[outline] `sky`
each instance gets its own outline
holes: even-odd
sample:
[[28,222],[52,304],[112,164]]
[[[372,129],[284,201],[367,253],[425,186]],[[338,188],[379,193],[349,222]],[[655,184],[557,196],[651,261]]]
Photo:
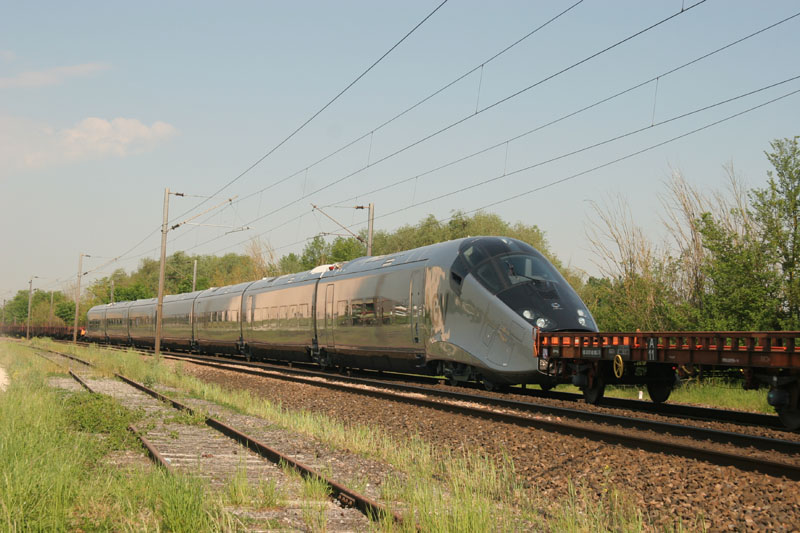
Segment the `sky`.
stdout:
[[[395,48],[442,1],[372,2],[12,2],[5,0],[0,27],[0,298],[10,298],[33,279],[34,289],[59,290],[73,286],[83,253],[84,286],[118,268],[133,271],[144,257],[158,258],[165,187],[187,196],[169,196],[170,223],[180,222],[224,202],[222,206],[168,233],[168,253],[209,254],[242,253],[253,238],[269,244],[280,255],[299,251],[314,235],[344,231],[311,207],[313,203],[357,233],[366,226],[366,213],[351,206],[375,203],[375,229],[391,231],[431,214],[444,221],[456,211],[486,210],[510,222],[539,226],[562,263],[595,275],[598,262],[587,236],[597,222],[596,204],[602,209],[623,198],[637,223],[654,242],[666,239],[662,201],[670,174],[677,172],[706,194],[727,187],[726,164],[752,189],[766,185],[770,140],[800,135],[800,83],[797,51],[800,47],[800,16],[677,70],[673,70],[800,12],[800,4],[792,1],[696,0],[593,0],[488,2],[449,0]],[[392,48],[389,53],[334,101],[335,97]],[[622,95],[575,114],[582,109],[623,91]]]

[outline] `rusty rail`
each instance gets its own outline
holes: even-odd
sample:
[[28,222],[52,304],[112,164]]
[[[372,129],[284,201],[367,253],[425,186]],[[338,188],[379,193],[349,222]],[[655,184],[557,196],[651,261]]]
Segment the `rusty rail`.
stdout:
[[[397,513],[389,510],[379,503],[330,479],[308,466],[287,456],[240,431],[212,417],[206,417],[206,424],[238,442],[259,455],[277,464],[286,464],[298,471],[305,478],[317,478],[327,484],[331,490],[332,495],[345,505],[355,507],[371,519],[376,519],[383,515],[390,516],[398,524],[405,522],[403,517]],[[183,410],[193,415],[198,414],[194,409],[143,385],[120,374],[114,374],[117,378],[151,396],[169,404],[178,409]]]

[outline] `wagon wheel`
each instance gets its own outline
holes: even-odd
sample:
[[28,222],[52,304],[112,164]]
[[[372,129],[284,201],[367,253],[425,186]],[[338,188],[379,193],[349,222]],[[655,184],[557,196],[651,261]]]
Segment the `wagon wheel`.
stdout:
[[651,400],[655,403],[663,403],[668,399],[673,388],[673,383],[671,382],[658,381],[658,382],[646,383],[647,390]]
[[648,369],[648,373],[654,380],[646,384],[647,389],[651,400],[655,403],[663,403],[668,399],[676,383],[676,374],[670,367],[656,366]]
[[796,408],[790,408],[787,407],[783,408],[776,408],[777,413],[782,423],[790,430],[794,431],[800,429],[800,409]]
[[790,400],[786,406],[776,407],[776,411],[782,423],[789,429],[794,431],[800,429],[800,384],[796,383],[789,388]]
[[588,386],[583,389],[583,394],[585,403],[590,404],[597,404],[602,398],[604,394],[605,382],[598,376],[596,376],[591,386]]

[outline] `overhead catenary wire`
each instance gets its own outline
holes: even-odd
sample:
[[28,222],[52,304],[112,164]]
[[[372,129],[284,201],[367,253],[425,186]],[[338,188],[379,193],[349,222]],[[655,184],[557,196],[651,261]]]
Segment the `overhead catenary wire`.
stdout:
[[448,0],[443,0],[429,13],[398,41],[331,99],[282,140],[239,174],[222,186],[209,197],[175,218],[180,218],[191,212],[198,208],[211,198],[216,196],[239,180],[271,155],[303,129],[335,102],[375,67],[419,28],[446,4]]
[[[304,173],[307,182],[309,168],[310,169],[326,161],[370,136],[370,148],[366,166],[370,167],[372,140],[374,134],[422,105],[476,72],[482,69],[487,65],[497,59],[580,5],[585,0],[579,0],[546,21],[540,24],[527,33],[480,63],[461,74],[457,77],[393,116],[331,152],[300,169],[258,190],[243,196],[237,203],[242,202],[252,197],[263,193],[287,181]],[[305,198],[305,181],[302,192]],[[261,210],[259,205],[259,216]]]
[[[360,196],[368,196],[420,178],[496,149],[505,146],[507,155],[508,144],[582,113],[643,87],[653,82],[666,77],[712,56],[793,19],[800,17],[800,12],[797,13],[738,39],[689,61],[611,95],[598,100],[592,103],[514,136],[510,137],[499,142],[420,173],[368,191],[359,193]],[[339,206],[344,203],[353,201],[355,197],[350,197],[325,207]],[[651,126],[655,121],[651,119]]]
[[[402,179],[366,192],[359,192],[359,196],[368,196],[411,181],[416,182],[420,178],[494,149],[504,146],[511,142],[538,131],[612,100],[650,83],[656,79],[665,77],[697,63],[731,47],[738,44],[800,16],[800,11],[792,15],[724,45],[700,56],[607,97],[601,99],[579,109],[563,115],[546,123],[487,147],[410,177]],[[292,218],[259,234],[259,236],[269,233],[299,219],[302,215]],[[217,236],[195,245],[192,249],[217,241],[222,236]],[[333,206],[352,201],[357,197],[353,196],[336,202]],[[240,241],[234,245],[225,247],[225,249],[240,245],[248,241]],[[564,158],[560,156],[549,161]],[[719,101],[716,105],[722,105]],[[504,169],[504,174],[508,173]]]
[[[633,91],[658,79],[666,77],[678,71],[702,61],[781,25],[800,16],[800,11],[728,43],[709,52],[612,95],[528,131],[524,133],[432,169],[389,185],[377,188],[361,195],[369,195],[424,176],[489,151],[502,144],[508,143],[589,110],[595,107]],[[478,65],[398,114],[349,143],[291,175],[254,193],[242,197],[236,203],[243,201],[256,194],[262,193],[271,187],[304,172],[307,180],[308,169],[337,154],[404,115],[480,68]],[[578,5],[579,1],[557,15],[486,60],[482,64],[488,63],[505,53],[534,34],[542,28]],[[147,237],[116,258],[122,258],[160,230],[159,225]],[[225,236],[221,235],[195,245],[189,249],[194,249]],[[263,218],[259,212],[258,217],[246,224],[251,224]],[[152,253],[152,249],[135,257],[137,258]],[[287,223],[298,220],[302,217],[293,217]],[[174,236],[174,241],[189,232]],[[351,197],[338,203],[350,201],[355,197]],[[307,197],[303,186],[303,198]],[[287,225],[282,223],[278,228]]]
[[[459,125],[524,93],[606,53],[627,42],[652,30],[681,15],[686,13],[703,4],[709,0],[701,0],[681,11],[668,16],[583,58],[533,83],[482,108],[476,113],[471,112],[463,117],[379,159],[367,166],[359,168],[289,202],[285,202],[279,207],[247,222],[247,225],[251,225],[283,210],[348,179],[362,172],[367,169],[384,162]],[[207,244],[222,237],[218,236],[202,243]]]
[[[491,202],[470,210],[461,212],[461,215],[473,213],[511,201],[577,178],[632,158],[721,124],[770,105],[800,93],[800,88],[789,92],[756,105],[670,138],[587,169],[496,201]],[[471,185],[434,198],[429,199],[385,213],[375,217],[377,219],[385,218],[406,211],[410,208],[429,203],[450,195],[456,194],[498,179],[490,178],[480,183]],[[644,129],[648,130],[658,126],[722,104],[721,102],[654,124]],[[747,93],[748,95],[794,80],[800,79],[799,75],[778,83]],[[274,250],[284,249],[304,243],[314,237],[306,239],[285,245],[275,247]],[[535,164],[507,173],[507,175],[518,174],[540,165]],[[436,220],[441,223],[453,219],[456,215]],[[724,101],[729,102],[745,96],[741,95]],[[350,226],[355,227],[364,223]]]

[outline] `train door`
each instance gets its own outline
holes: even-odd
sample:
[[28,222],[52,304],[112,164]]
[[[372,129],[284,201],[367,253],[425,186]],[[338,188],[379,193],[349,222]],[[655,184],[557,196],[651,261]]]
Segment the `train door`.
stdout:
[[324,316],[324,331],[322,343],[325,347],[333,348],[334,344],[334,333],[333,329],[334,323],[334,284],[329,284],[326,286]]
[[415,345],[422,343],[421,318],[424,312],[424,293],[423,270],[415,270],[411,276],[410,301],[409,309],[411,314],[411,329],[412,343]]

